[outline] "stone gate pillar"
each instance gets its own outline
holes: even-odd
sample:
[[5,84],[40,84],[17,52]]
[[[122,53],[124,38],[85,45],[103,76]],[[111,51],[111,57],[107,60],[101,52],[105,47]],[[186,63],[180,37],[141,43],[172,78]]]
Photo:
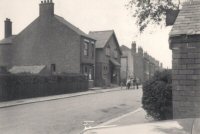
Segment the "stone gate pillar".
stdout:
[[173,90],[172,95],[173,93],[173,118],[181,118],[200,117],[200,2],[195,1],[190,3],[184,3],[182,8],[170,33],[169,41],[170,47],[172,51],[172,76],[173,80],[172,82]]

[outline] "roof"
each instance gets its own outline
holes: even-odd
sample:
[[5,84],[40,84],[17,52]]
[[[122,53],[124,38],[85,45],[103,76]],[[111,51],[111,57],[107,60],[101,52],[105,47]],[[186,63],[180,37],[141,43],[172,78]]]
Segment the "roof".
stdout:
[[200,34],[200,5],[200,1],[194,1],[192,2],[185,2],[183,5],[182,9],[181,9],[177,18],[170,33],[170,36],[187,35],[191,35]]
[[10,70],[9,68],[9,72],[13,74],[24,73],[38,74],[47,66],[43,65],[38,65],[40,66],[13,66]]
[[1,40],[0,41],[0,45],[3,45],[12,44],[13,40],[16,36],[17,35],[12,35],[12,36],[5,38]]
[[57,20],[65,25],[71,29],[75,32],[80,35],[94,40],[92,37],[85,33],[81,30],[73,25],[62,17],[58,16],[59,15],[54,15]]
[[124,45],[123,45],[120,47],[122,51],[131,50],[131,49]]
[[116,66],[121,66],[121,64],[116,60],[112,58],[111,57],[110,62]]
[[113,35],[114,31],[115,30],[109,30],[107,31],[91,31],[90,30],[89,35],[95,39],[96,39],[96,45],[95,43],[96,47],[97,48],[104,48],[111,36]]

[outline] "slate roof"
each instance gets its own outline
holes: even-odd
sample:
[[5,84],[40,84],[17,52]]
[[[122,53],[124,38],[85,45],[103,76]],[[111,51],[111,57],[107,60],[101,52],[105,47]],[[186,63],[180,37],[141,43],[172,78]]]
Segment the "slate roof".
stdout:
[[200,34],[200,1],[195,1],[191,2],[185,2],[183,5],[182,9],[181,9],[177,18],[175,22],[169,35],[172,37],[172,36],[185,35],[191,35]]
[[131,49],[124,45],[123,45],[120,47],[122,51],[124,51],[131,50]]
[[0,45],[5,45],[12,44],[13,40],[16,36],[17,35],[12,35],[12,36],[5,38],[1,40],[0,41]]
[[62,17],[58,16],[59,15],[54,15],[56,19],[60,22],[64,24],[74,31],[78,34],[84,36],[88,38],[92,38],[91,39],[93,38],[91,37],[87,34],[85,33],[81,30],[73,25]]
[[39,65],[41,66],[13,66],[10,70],[9,68],[9,72],[13,74],[24,73],[38,74],[47,66],[43,65]]
[[96,39],[96,45],[95,43],[96,47],[97,48],[104,48],[110,38],[114,32],[114,30],[109,30],[107,31],[90,31],[89,34],[92,38]]

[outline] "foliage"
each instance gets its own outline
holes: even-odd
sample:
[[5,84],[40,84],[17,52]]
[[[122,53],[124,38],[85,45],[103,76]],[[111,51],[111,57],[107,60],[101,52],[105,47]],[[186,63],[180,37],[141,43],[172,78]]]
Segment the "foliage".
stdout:
[[75,75],[71,76],[62,74],[63,75],[35,75],[23,73],[21,74],[1,74],[0,77],[0,101],[14,100],[19,99],[29,98],[36,97],[53,95],[60,94],[64,94],[68,93],[79,92],[88,90],[88,80],[82,75]]
[[158,24],[158,25],[164,20],[166,15],[166,11],[170,9],[178,9],[180,4],[180,0],[129,0],[127,7],[132,10],[132,9],[134,10],[133,15],[134,18],[135,16],[137,20],[136,23],[139,27],[140,32],[141,32],[150,24]]
[[165,70],[162,72],[156,72],[155,75],[143,84],[143,93],[142,102],[144,110],[147,111],[148,116],[150,116],[154,118],[156,120],[160,120],[171,119],[172,117],[172,83],[171,70]]

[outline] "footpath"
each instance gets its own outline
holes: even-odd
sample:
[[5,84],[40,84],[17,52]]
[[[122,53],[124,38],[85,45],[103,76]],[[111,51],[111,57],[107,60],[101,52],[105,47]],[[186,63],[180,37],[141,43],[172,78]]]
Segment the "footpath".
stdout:
[[121,90],[121,87],[110,88],[108,89],[103,89],[99,87],[95,87],[93,88],[92,88],[87,91],[74,93],[58,95],[49,96],[43,97],[31,98],[16,100],[12,101],[0,102],[0,108],[13,107],[11,106],[23,105],[33,103],[48,101],[56,100],[61,99],[76,97],[85,95],[101,93],[117,91]]
[[114,125],[118,126],[129,125],[136,124],[147,123],[155,121],[151,118],[147,117],[147,114],[143,108],[138,108],[138,109],[131,112],[118,117],[110,120],[101,124],[100,124],[96,127],[107,126],[111,126],[113,125],[116,126]]
[[[114,125],[119,126],[125,125],[138,124],[145,123],[154,122],[154,119],[150,117],[148,117],[146,111],[141,107],[137,109],[132,111],[133,112],[130,112],[115,118],[105,122],[98,125],[97,127],[106,126],[111,126],[113,125],[116,126]],[[138,88],[141,90],[142,87]],[[142,107],[142,104],[141,105]]]

